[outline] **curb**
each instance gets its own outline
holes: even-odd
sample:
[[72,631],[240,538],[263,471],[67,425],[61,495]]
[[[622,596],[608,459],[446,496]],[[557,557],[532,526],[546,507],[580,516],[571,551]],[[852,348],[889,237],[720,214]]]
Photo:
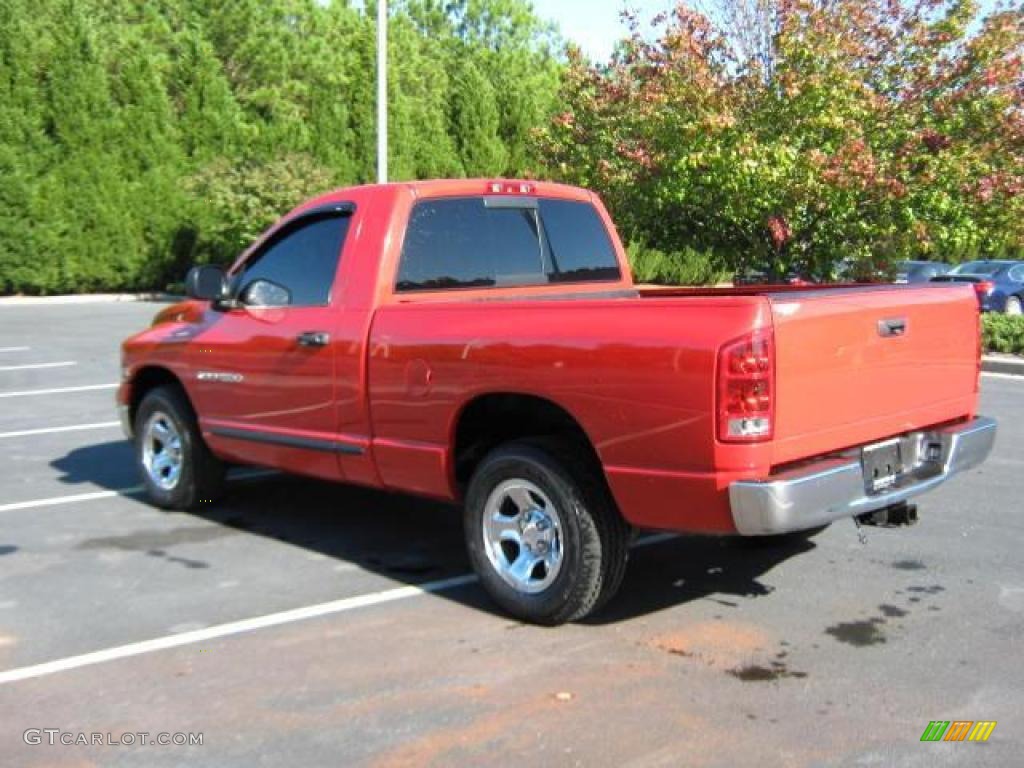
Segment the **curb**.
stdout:
[[982,371],[986,372],[1016,375],[1024,377],[1024,357],[1008,356],[985,355],[982,359]]
[[50,296],[20,296],[0,297],[0,307],[78,304],[119,303],[122,302],[174,302],[182,300],[183,296],[159,292],[147,293],[89,294]]

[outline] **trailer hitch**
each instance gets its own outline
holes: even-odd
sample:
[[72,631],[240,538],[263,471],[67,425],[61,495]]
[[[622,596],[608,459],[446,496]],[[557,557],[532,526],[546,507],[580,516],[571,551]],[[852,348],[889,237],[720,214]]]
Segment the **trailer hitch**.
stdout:
[[912,525],[918,523],[918,512],[917,505],[902,502],[860,515],[855,518],[856,522],[863,525],[890,528],[900,527]]

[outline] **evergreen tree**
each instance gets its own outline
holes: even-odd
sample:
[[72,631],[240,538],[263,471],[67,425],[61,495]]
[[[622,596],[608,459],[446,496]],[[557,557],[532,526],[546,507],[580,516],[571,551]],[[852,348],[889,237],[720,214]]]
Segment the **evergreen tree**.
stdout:
[[464,169],[469,176],[494,176],[502,174],[506,167],[508,154],[499,136],[499,114],[494,88],[471,59],[465,58],[459,63],[451,99],[452,129]]
[[[259,230],[303,198],[332,186],[371,182],[376,178],[375,3],[360,8],[344,0],[234,0],[229,3],[175,0],[0,0],[0,293],[38,293],[157,288],[179,279],[193,259],[229,261]],[[390,31],[390,166],[393,179],[520,173],[536,165],[529,134],[552,114],[560,65],[551,54],[553,38],[522,0],[401,0],[392,4]]]

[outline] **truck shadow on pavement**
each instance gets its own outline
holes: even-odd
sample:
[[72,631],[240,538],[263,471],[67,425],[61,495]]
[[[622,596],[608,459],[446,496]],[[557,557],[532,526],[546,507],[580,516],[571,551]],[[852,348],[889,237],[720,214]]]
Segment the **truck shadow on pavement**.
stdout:
[[[207,507],[179,515],[193,534],[197,519],[314,552],[403,584],[421,584],[470,572],[463,542],[461,511],[451,505],[410,496],[283,475],[273,475],[231,481],[227,497]],[[623,621],[698,600],[709,600],[731,610],[743,601],[770,594],[774,588],[760,580],[763,575],[788,558],[813,548],[814,543],[799,537],[770,545],[730,537],[680,536],[645,544],[642,535],[632,553],[623,585],[615,600],[585,623],[605,624]],[[64,483],[122,491],[137,485],[129,443],[118,441],[78,448],[51,463]],[[499,613],[477,584],[436,592],[438,596],[493,613]],[[217,568],[215,536],[202,545],[203,562]],[[162,539],[162,550],[174,550],[173,528]],[[181,546],[194,545],[186,553],[195,557],[194,536],[182,536]],[[144,497],[136,492],[128,495],[145,503]],[[140,523],[139,528],[152,527],[152,522]],[[171,556],[168,563],[182,560]]]

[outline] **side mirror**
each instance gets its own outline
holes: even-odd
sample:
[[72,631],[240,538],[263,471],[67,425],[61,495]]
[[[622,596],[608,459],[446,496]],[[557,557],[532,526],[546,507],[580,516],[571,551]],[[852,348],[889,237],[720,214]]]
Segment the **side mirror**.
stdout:
[[227,284],[225,272],[219,267],[211,265],[194,266],[188,272],[185,282],[185,293],[190,298],[215,302],[225,297],[227,293]]
[[270,280],[258,278],[248,284],[242,291],[240,297],[242,304],[248,307],[283,307],[291,304],[291,292],[283,286]]

